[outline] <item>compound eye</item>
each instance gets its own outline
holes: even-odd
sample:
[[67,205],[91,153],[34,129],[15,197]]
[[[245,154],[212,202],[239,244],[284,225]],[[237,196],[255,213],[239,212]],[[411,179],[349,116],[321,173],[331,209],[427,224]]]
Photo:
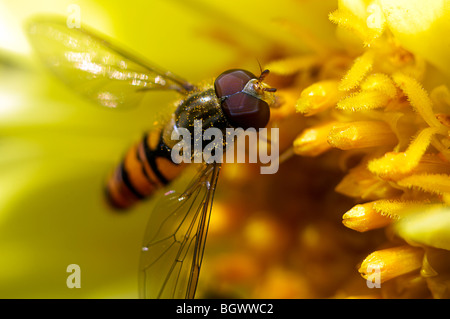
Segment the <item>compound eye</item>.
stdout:
[[262,100],[242,92],[228,97],[227,99],[222,102],[222,109],[229,123],[235,128],[240,127],[244,129],[253,128],[258,129],[266,126],[270,117],[270,109],[268,104]]
[[242,91],[249,80],[257,78],[250,72],[245,70],[239,69],[233,69],[224,72],[218,76],[214,83],[214,86],[216,94],[219,99],[236,93]]

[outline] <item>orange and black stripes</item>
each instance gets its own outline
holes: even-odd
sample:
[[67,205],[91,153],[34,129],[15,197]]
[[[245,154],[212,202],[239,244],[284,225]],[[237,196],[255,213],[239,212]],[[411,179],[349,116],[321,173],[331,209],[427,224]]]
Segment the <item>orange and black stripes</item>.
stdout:
[[157,130],[146,134],[139,144],[135,145],[129,149],[120,165],[117,167],[109,179],[107,185],[107,191],[108,197],[112,205],[117,208],[127,208],[139,201],[149,197],[158,189],[166,185],[179,175],[184,168],[184,165],[177,165],[171,161],[171,150],[162,140],[161,135],[161,131]]
[[179,105],[168,122],[160,129],[151,131],[136,145],[127,152],[124,159],[111,176],[107,185],[107,194],[113,206],[120,208],[128,208],[137,202],[150,196],[158,189],[162,188],[176,178],[188,164],[184,163],[178,164],[173,163],[171,159],[171,152],[174,142],[171,137],[175,128],[181,128],[186,129],[190,132],[191,136],[195,135],[194,125],[196,120],[202,120],[203,129],[214,127],[221,129],[224,134],[227,127],[231,127],[222,111],[220,101],[217,97],[213,87],[206,90],[190,92]]

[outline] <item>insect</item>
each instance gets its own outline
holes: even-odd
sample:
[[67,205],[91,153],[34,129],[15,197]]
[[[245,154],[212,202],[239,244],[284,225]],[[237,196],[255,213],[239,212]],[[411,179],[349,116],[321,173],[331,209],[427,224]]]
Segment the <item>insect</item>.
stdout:
[[[74,90],[88,97],[103,106],[118,109],[138,105],[144,94],[154,90],[173,90],[181,95],[176,108],[167,123],[146,133],[140,142],[130,148],[110,178],[106,186],[109,202],[117,208],[126,209],[143,199],[152,196],[155,191],[171,183],[185,169],[186,165],[174,163],[171,158],[171,151],[175,142],[171,140],[171,133],[181,127],[192,131],[195,120],[202,120],[203,128],[218,127],[225,135],[225,129],[230,127],[261,128],[267,125],[270,115],[270,108],[274,103],[274,89],[263,82],[269,71],[262,71],[258,78],[248,71],[237,69],[225,71],[212,82],[201,86],[194,85],[171,72],[155,66],[135,55],[115,46],[97,33],[86,28],[68,28],[64,20],[46,17],[33,19],[27,29],[30,41],[38,54],[55,74]],[[220,163],[204,163],[184,192],[168,191],[160,200],[150,217],[141,250],[140,265],[140,296],[144,298],[194,298],[203,255],[214,192],[220,169]]]

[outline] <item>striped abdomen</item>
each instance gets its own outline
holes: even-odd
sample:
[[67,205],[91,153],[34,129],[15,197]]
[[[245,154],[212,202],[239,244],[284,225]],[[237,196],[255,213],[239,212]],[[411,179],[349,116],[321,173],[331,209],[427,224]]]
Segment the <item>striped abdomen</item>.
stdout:
[[155,130],[145,134],[141,142],[129,149],[120,165],[115,170],[109,179],[107,185],[107,191],[108,197],[112,205],[118,208],[128,208],[140,200],[150,197],[158,189],[165,186],[179,175],[186,165],[182,164],[178,165],[172,162],[170,155],[171,150],[163,141],[161,130]]
[[143,140],[128,151],[123,161],[110,177],[107,186],[108,195],[112,204],[120,208],[127,208],[142,199],[149,197],[158,189],[168,184],[180,174],[188,163],[176,164],[172,162],[171,157],[172,148],[177,142],[171,138],[174,129],[183,128],[188,130],[193,138],[195,134],[194,129],[195,120],[202,120],[203,129],[211,127],[219,128],[224,132],[229,125],[220,107],[220,101],[215,94],[215,90],[211,87],[204,90],[190,93],[182,100],[170,119],[161,130],[154,130],[144,136]]

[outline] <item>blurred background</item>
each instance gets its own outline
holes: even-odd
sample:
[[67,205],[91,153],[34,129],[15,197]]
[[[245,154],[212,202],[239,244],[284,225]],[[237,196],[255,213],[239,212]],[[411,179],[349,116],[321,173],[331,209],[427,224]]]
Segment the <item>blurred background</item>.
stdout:
[[[295,21],[331,45],[335,29],[326,16],[337,7],[336,1],[281,0],[277,1],[214,1],[198,0],[104,1],[0,0],[0,298],[137,298],[139,252],[145,227],[155,201],[150,200],[123,214],[111,210],[104,201],[103,186],[107,176],[133,142],[137,141],[176,97],[175,92],[156,93],[149,97],[147,106],[124,112],[116,112],[98,107],[74,93],[50,74],[35,57],[24,33],[24,21],[37,14],[57,14],[66,18],[71,4],[79,5],[82,25],[87,25],[116,40],[117,44],[129,48],[194,83],[215,77],[228,68],[244,68],[258,74],[260,62],[263,66],[271,60],[307,52],[308,48],[282,26],[284,20]],[[336,167],[332,153],[317,159],[295,157],[285,161],[276,175],[259,175],[259,165],[226,164],[218,184],[197,296],[201,298],[327,298],[369,293],[366,283],[356,271],[356,266],[380,241],[380,233],[359,234],[342,226],[341,217],[354,203],[332,191],[343,175]],[[303,126],[303,118],[293,114],[279,123],[282,147],[287,148]],[[81,289],[69,289],[66,285],[68,264],[78,264],[81,269]],[[272,77],[272,81],[280,87],[290,79]]]

